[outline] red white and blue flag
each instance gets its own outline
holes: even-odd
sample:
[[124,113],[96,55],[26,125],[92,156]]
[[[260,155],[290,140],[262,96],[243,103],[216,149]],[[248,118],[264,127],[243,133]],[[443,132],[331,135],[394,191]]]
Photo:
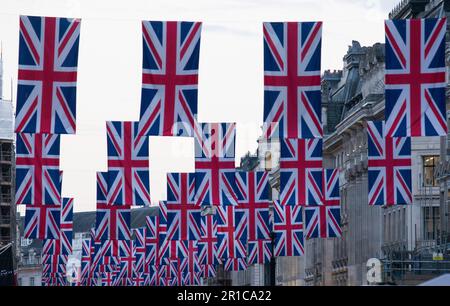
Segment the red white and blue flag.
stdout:
[[236,123],[203,123],[198,126],[200,126],[200,135],[196,134],[195,141],[196,200],[200,205],[237,205],[237,199],[235,193],[235,147]]
[[195,191],[195,175],[192,173],[169,173],[167,176],[167,200],[166,204],[167,214],[167,234],[170,240],[199,240],[201,236],[200,220],[201,216],[201,207],[195,203],[194,199]]
[[412,178],[411,167],[412,163],[411,156],[411,137],[390,137],[385,135],[385,125],[383,120],[378,122],[368,122],[368,182],[369,190],[368,199],[369,205],[385,205],[408,204],[412,204]]
[[149,173],[148,148],[148,137],[142,137],[138,136],[138,122],[122,122],[114,121],[112,122],[107,122],[107,128],[108,176],[108,186],[111,203],[125,205],[150,205]]
[[36,204],[32,206],[26,206],[25,221],[24,238],[35,239],[58,239],[60,234],[60,223],[61,205],[54,205]]
[[60,222],[60,228],[59,235],[58,239],[45,239],[43,246],[43,253],[47,254],[56,255],[71,255],[72,253],[73,222],[73,198],[63,198],[61,211]]
[[322,139],[289,139],[281,139],[280,174],[280,201],[281,205],[317,205],[321,204],[322,183]]
[[385,76],[386,122],[386,136],[393,137],[416,136],[447,136],[445,89],[447,84],[445,58],[445,40],[447,28],[446,18],[434,19],[425,19],[386,20],[385,24],[386,44],[386,72]]
[[198,74],[201,28],[201,22],[172,22],[142,21],[143,43],[143,64],[142,85],[139,130],[141,135],[172,136],[191,136],[196,124],[197,110]]
[[201,217],[201,238],[198,242],[198,246],[199,260],[200,264],[205,265],[217,265],[219,262],[217,256],[217,221],[211,213]]
[[244,212],[246,214],[247,224],[248,240],[251,241],[261,239],[269,239],[271,230],[270,226],[269,209],[269,195],[268,172],[262,171],[249,172],[239,171],[236,174],[236,193],[238,200],[238,204],[235,210]]
[[76,134],[76,93],[78,50],[81,19],[46,17],[20,16],[19,53],[18,87],[17,92],[17,110],[15,124],[15,132],[61,134]]
[[248,266],[246,259],[247,258],[229,258],[225,260],[224,261],[224,270],[227,271],[243,271],[247,270]]
[[219,259],[237,258],[246,258],[247,232],[247,214],[241,210],[236,209],[236,206],[228,205],[226,206],[217,206],[215,215],[217,222],[218,256]]
[[123,205],[108,205],[97,203],[96,220],[96,240],[104,241],[107,240],[131,240],[130,219],[130,207]]
[[272,243],[271,239],[257,239],[259,240],[248,241],[247,248],[247,265],[260,264],[269,264],[272,257]]
[[273,231],[275,235],[274,244],[274,256],[302,256],[304,253],[303,221],[302,216],[302,206],[281,205],[278,201],[274,201],[274,216]]
[[342,233],[340,225],[340,211],[339,176],[339,169],[324,169],[323,172],[324,181],[323,179],[322,205],[311,205],[305,207],[305,225],[306,223],[305,235],[307,239],[316,238],[323,238],[340,237]]
[[263,26],[264,36],[264,116],[263,137],[268,139],[273,138],[317,138],[321,138],[323,134],[321,114],[321,42],[322,22],[265,22]]
[[61,174],[59,168],[60,146],[60,136],[49,134],[38,134],[18,133],[16,143],[16,204],[39,205],[45,204],[48,205],[60,205],[61,201]]

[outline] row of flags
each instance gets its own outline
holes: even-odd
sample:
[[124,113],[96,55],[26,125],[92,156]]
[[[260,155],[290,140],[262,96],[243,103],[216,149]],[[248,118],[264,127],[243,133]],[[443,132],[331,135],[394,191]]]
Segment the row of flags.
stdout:
[[[202,273],[204,277],[213,276],[217,263],[223,263],[226,270],[244,270],[250,264],[267,262],[271,256],[301,256],[304,252],[304,239],[337,237],[341,235],[340,220],[339,169],[324,169],[322,149],[323,139],[320,72],[322,22],[272,22],[263,24],[264,42],[264,114],[263,137],[270,141],[277,139],[281,145],[280,168],[280,197],[272,203],[269,198],[268,171],[241,172],[234,169],[236,123],[202,123],[197,121],[198,77],[201,26],[200,22],[164,22],[142,21],[143,53],[141,109],[138,122],[110,121],[106,123],[108,163],[107,172],[97,172],[97,201],[96,224],[89,242],[89,272],[82,273],[89,284],[95,278],[92,273],[102,273],[108,284],[161,284],[150,281],[155,274],[165,273],[166,284],[198,284]],[[17,143],[17,177],[16,204],[26,204],[25,237],[45,240],[46,284],[57,284],[62,262],[67,261],[69,239],[60,239],[64,231],[65,202],[73,204],[73,199],[61,198],[62,173],[59,168],[60,135],[76,133],[76,79],[80,25],[80,19],[20,16],[19,71],[16,123]],[[445,19],[386,20],[386,123],[368,122],[369,180],[369,205],[405,204],[411,202],[410,137],[446,135],[445,110],[445,66],[444,55]],[[130,211],[133,206],[147,206],[151,205],[148,152],[148,135],[193,137],[195,145],[195,173],[169,173],[167,179],[167,202],[160,204],[158,220],[147,219],[147,228],[130,230]],[[146,236],[151,232],[158,242],[152,242],[157,251],[147,249]],[[206,206],[213,209],[214,214],[202,213]],[[49,240],[59,240],[53,247]]]

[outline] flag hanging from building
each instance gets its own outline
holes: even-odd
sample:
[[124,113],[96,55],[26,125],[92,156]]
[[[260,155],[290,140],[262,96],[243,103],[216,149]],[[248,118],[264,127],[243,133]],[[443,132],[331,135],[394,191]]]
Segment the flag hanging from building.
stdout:
[[122,205],[108,205],[97,203],[96,220],[96,241],[115,240],[131,240],[130,219],[130,206]]
[[201,214],[201,207],[194,202],[195,188],[195,175],[192,173],[169,173],[167,176],[167,200],[166,204],[167,214],[167,234],[170,240],[200,240],[201,236],[200,220]]
[[368,134],[368,191],[369,189],[368,199],[369,205],[385,205],[408,204],[412,204],[412,178],[411,167],[412,163],[411,156],[411,137],[390,137],[385,135],[386,128],[383,120],[377,122],[368,122],[367,130]]
[[195,146],[196,198],[197,202],[202,205],[220,205],[237,204],[237,199],[235,193],[235,147],[236,127],[236,123],[203,123],[199,125],[200,131],[195,137]]
[[322,205],[312,205],[304,207],[305,211],[306,237],[308,239],[320,237],[320,238],[341,237],[340,216],[341,212],[340,205],[339,182],[339,169],[323,169],[323,190],[321,194],[322,198]]
[[238,258],[246,258],[247,230],[247,216],[245,212],[237,210],[235,206],[231,205],[225,206],[218,206],[216,212],[215,217],[217,221],[217,240],[218,238],[217,246],[218,252],[217,254],[219,259]]
[[143,65],[140,118],[139,127],[140,135],[173,136],[193,136],[192,132],[195,128],[197,113],[198,71],[200,46],[201,22],[172,22],[142,21],[143,43]]
[[131,205],[150,205],[148,146],[148,137],[142,137],[138,136],[138,122],[124,122],[114,121],[112,122],[107,122],[107,127],[108,175],[108,191],[110,194],[110,200],[112,204]]
[[19,61],[17,99],[17,108],[15,124],[15,131],[29,133],[76,134],[76,91],[78,56],[78,49],[81,23],[80,19],[26,16],[20,16],[19,24],[20,28],[19,37]]
[[60,146],[60,136],[52,134],[40,134],[18,133],[16,143],[16,204],[39,205],[60,205],[61,201],[61,174],[59,168]]
[[238,205],[237,205],[235,210],[242,211],[246,214],[247,224],[248,240],[251,241],[262,239],[270,239],[270,233],[269,202],[269,197],[268,172],[264,171],[258,171],[250,172],[238,171],[236,174],[236,181]]
[[280,168],[280,201],[281,205],[317,205],[321,204],[322,183],[322,139],[317,138],[313,139],[281,139],[281,145]]
[[386,136],[393,137],[416,136],[447,136],[447,129],[445,91],[446,85],[445,46],[445,40],[447,25],[445,18],[435,19],[424,19],[385,20],[386,52],[385,97],[386,103]]
[[302,212],[302,206],[281,205],[278,201],[274,201],[274,216],[273,231],[275,235],[274,244],[274,256],[302,256],[304,253],[303,225]]
[[35,239],[58,239],[60,234],[60,223],[61,205],[56,205],[36,204],[32,206],[30,205],[26,206],[25,218],[24,231],[24,238]]
[[323,134],[321,114],[321,40],[322,22],[265,22],[263,26],[264,38],[264,114],[263,137],[268,138],[311,138],[321,138]]

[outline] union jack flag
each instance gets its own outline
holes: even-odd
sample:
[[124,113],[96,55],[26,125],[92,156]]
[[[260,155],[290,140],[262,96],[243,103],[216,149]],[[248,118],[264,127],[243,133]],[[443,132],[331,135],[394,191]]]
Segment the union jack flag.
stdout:
[[[146,267],[156,264],[159,260],[159,249],[161,234],[162,227],[160,225],[160,216],[146,216],[146,230],[145,245],[146,249],[145,254],[146,252]],[[151,271],[147,271],[148,273]]]
[[119,250],[120,266],[120,270],[117,278],[120,279],[126,278],[127,279],[133,279],[135,270],[134,269],[136,258],[133,253],[133,248],[134,242],[131,240],[123,240],[119,242]]
[[123,205],[111,205],[97,204],[96,219],[96,240],[102,240],[100,241],[111,240],[131,240],[130,219],[130,207]]
[[260,264],[265,264],[270,263],[272,255],[272,244],[271,239],[257,239],[259,240],[248,241],[247,246],[247,265]]
[[139,127],[140,135],[173,136],[178,136],[180,128],[192,135],[192,131],[195,126],[197,111],[198,73],[201,26],[201,22],[170,22],[142,21],[143,39],[143,65],[140,122]]
[[224,261],[224,270],[227,271],[243,271],[247,270],[248,266],[247,262],[245,258],[229,258]]
[[205,279],[209,278],[213,278],[216,277],[217,273],[216,266],[212,264],[207,264],[205,265],[201,265],[201,269],[202,269],[201,273],[201,277]]
[[42,254],[42,261],[43,265],[42,274],[44,275],[55,276],[59,274],[60,275],[65,275],[66,273],[66,266],[68,258],[68,256],[64,255],[58,255]]
[[100,204],[107,205],[111,204],[109,200],[108,177],[108,172],[97,172],[96,175],[96,181],[97,185],[96,194],[97,203]]
[[239,211],[243,211],[247,216],[247,222],[248,240],[269,239],[270,237],[269,205],[268,184],[268,172],[263,171],[247,172],[239,171],[236,175],[236,180],[238,204],[235,208]]
[[264,117],[263,134],[266,139],[274,137],[277,131],[280,138],[321,138],[323,134],[321,118],[321,40],[322,22],[265,22],[263,26],[264,36]]
[[81,264],[81,276],[80,276],[83,285],[88,285],[84,281],[89,278],[90,271],[91,257],[91,239],[89,238],[87,239],[82,239],[82,243]]
[[385,129],[384,122],[368,122],[368,181],[369,191],[368,198],[369,205],[381,205],[412,204],[411,146],[411,137],[389,137],[385,135]]
[[76,92],[78,49],[80,30],[80,19],[59,18],[51,17],[20,16],[19,53],[18,87],[17,94],[17,110],[15,128],[15,132],[61,134],[74,134],[76,130]]
[[220,259],[235,258],[246,258],[247,230],[247,214],[240,210],[236,210],[236,206],[218,206],[216,214],[214,215],[217,219],[218,228],[217,231],[218,256]]
[[198,285],[200,281],[199,282],[199,278],[201,271],[201,267],[199,262],[198,253],[198,245],[197,241],[189,240],[191,241],[178,241],[179,248],[182,255],[178,257],[179,267],[178,265],[178,270],[184,274],[182,278],[184,285]]
[[130,205],[150,205],[149,180],[148,143],[148,138],[138,136],[138,122],[121,122],[115,121],[113,122],[107,122],[107,131],[108,139],[107,143],[108,159],[108,191],[111,196],[111,203],[115,204]]
[[167,176],[167,202],[166,206],[167,210],[167,218],[168,234],[171,240],[199,240],[201,236],[200,222],[201,210],[200,206],[194,202],[195,188],[195,178],[194,174],[186,173],[169,173]]
[[36,204],[32,206],[26,206],[24,238],[35,239],[58,239],[60,234],[60,223],[61,205],[38,205]]
[[72,255],[72,240],[73,218],[73,198],[63,198],[60,220],[60,228],[59,235],[58,239],[44,239],[43,251],[45,254],[60,255]]
[[195,149],[196,189],[196,194],[197,202],[202,205],[227,205],[231,204],[236,205],[237,201],[234,191],[236,187],[235,184],[235,141],[236,127],[235,123],[201,123],[201,135],[196,134]]
[[274,201],[274,216],[273,231],[275,235],[274,244],[274,255],[278,257],[281,256],[300,256],[304,254],[303,226],[302,213],[302,207],[297,205],[298,206],[281,205],[278,201]]
[[321,237],[321,238],[340,237],[341,235],[340,220],[340,206],[339,183],[339,169],[323,169],[323,181],[322,204],[320,205],[309,206],[305,207],[306,237],[307,239]]
[[198,243],[199,262],[203,265],[218,265],[217,250],[217,221],[214,217],[214,215],[206,215],[201,217],[201,238]]
[[446,78],[445,51],[446,18],[434,19],[387,20],[385,24],[386,44],[386,72],[385,76],[386,116],[386,136],[392,137],[413,136],[447,136],[446,106],[445,97]]
[[136,259],[134,269],[136,273],[141,273],[145,272],[146,262],[146,228],[136,228],[138,229],[133,229],[134,234],[133,253]]
[[60,135],[17,133],[16,150],[16,204],[38,205],[42,204],[53,205],[60,205],[61,201],[61,174],[59,169],[60,139]]
[[280,169],[280,201],[282,205],[317,205],[321,204],[322,177],[322,139],[282,139],[281,144]]

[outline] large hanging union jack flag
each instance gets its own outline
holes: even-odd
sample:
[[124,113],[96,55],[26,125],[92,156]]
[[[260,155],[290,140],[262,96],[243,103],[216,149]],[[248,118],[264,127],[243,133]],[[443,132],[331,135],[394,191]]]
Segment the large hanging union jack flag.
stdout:
[[248,240],[252,241],[260,239],[270,239],[269,204],[269,197],[268,193],[269,189],[268,180],[268,172],[262,171],[250,172],[238,171],[236,174],[236,180],[238,204],[235,209],[238,211],[242,211],[246,214],[247,222]]
[[322,137],[321,106],[320,76],[321,70],[321,38],[322,22],[316,22],[265,22],[263,26],[264,36],[264,117],[263,136],[267,138],[276,137],[275,133],[279,133],[279,138],[313,138]]
[[308,239],[320,237],[322,238],[341,237],[340,219],[340,206],[339,183],[339,169],[323,169],[323,180],[322,205],[313,205],[305,207],[306,238]]
[[302,256],[304,252],[303,225],[302,214],[302,206],[282,206],[278,201],[274,201],[274,216],[273,231],[275,235],[274,244],[274,256]]
[[150,205],[149,176],[148,147],[148,137],[140,137],[137,132],[138,126],[138,122],[107,122],[107,133],[108,137],[107,141],[108,161],[108,186],[110,194],[110,200],[112,204],[133,205]]
[[39,205],[45,204],[52,205],[60,205],[61,201],[61,174],[59,169],[60,135],[18,133],[16,143],[16,204]]
[[237,210],[235,206],[230,205],[226,206],[217,206],[215,216],[217,220],[218,230],[217,228],[218,249],[217,254],[219,259],[238,258],[246,258],[247,230],[247,215],[242,211]]
[[368,199],[369,205],[381,205],[412,204],[411,148],[411,137],[389,137],[384,134],[385,130],[384,121],[377,122],[368,122],[368,182],[369,190]]
[[167,200],[166,204],[167,214],[167,234],[170,238],[170,240],[199,240],[201,237],[200,221],[201,213],[201,207],[194,202],[195,188],[195,177],[193,173],[169,173],[167,176]]
[[15,132],[63,134],[74,134],[76,130],[76,91],[78,50],[80,30],[80,19],[45,17],[20,16],[19,55],[18,85],[17,96],[17,108],[15,128]]
[[445,91],[446,83],[445,50],[446,18],[440,19],[424,19],[390,20],[385,21],[386,47],[386,73],[385,77],[386,115],[386,135],[391,137],[414,136],[447,136]]
[[322,139],[282,139],[281,144],[280,169],[280,199],[281,205],[317,205],[321,204],[322,183]]
[[140,135],[177,136],[182,129],[182,136],[192,136],[192,132],[195,126],[197,111],[198,74],[200,43],[201,22],[170,22],[142,21],[143,41],[143,67],[141,100],[140,121],[139,125]]
[[198,203],[202,205],[237,205],[237,200],[235,193],[235,145],[236,127],[235,123],[203,123],[199,125],[201,130],[200,135],[196,134],[195,143],[196,198]]

